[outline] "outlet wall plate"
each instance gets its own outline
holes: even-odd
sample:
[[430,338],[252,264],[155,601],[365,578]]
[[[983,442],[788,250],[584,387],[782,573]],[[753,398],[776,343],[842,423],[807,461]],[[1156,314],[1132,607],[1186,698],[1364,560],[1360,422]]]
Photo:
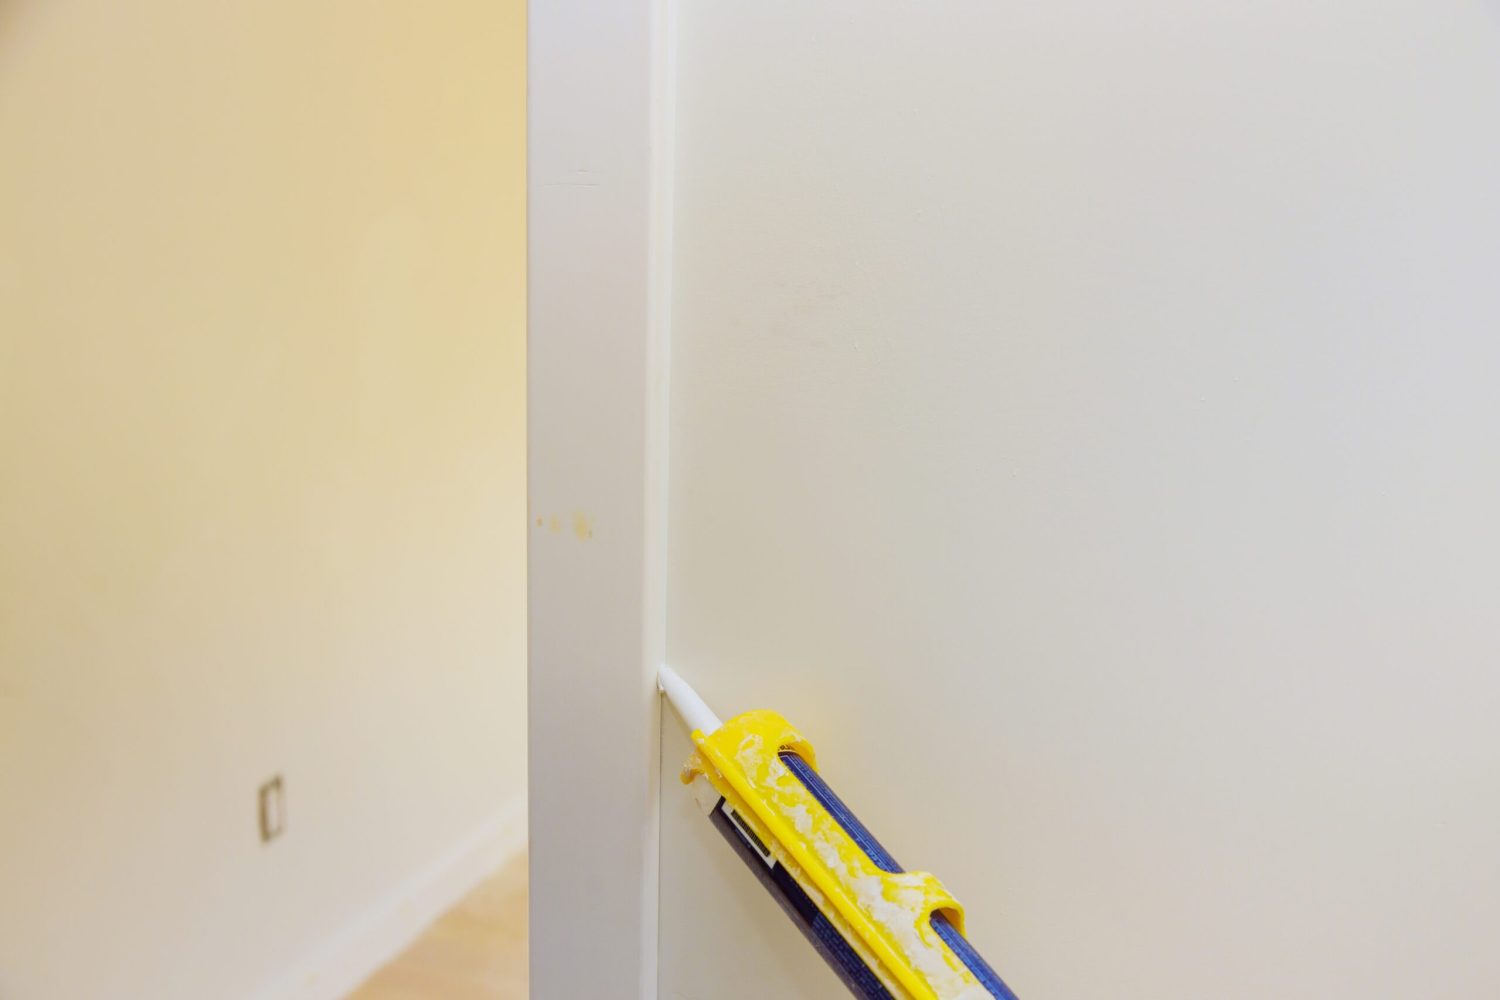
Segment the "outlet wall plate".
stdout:
[[282,776],[278,774],[260,786],[258,793],[258,808],[260,836],[262,843],[269,843],[281,835],[284,830],[285,820],[284,785]]

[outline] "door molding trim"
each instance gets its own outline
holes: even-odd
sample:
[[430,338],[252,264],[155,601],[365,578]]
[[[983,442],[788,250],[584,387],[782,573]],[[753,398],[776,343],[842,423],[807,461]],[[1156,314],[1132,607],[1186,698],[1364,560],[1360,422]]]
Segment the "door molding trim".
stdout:
[[659,706],[654,679],[664,646],[668,320],[670,295],[672,0],[552,0],[530,6],[528,66],[528,217],[529,766],[531,855],[531,990],[537,998],[655,999],[657,992]]

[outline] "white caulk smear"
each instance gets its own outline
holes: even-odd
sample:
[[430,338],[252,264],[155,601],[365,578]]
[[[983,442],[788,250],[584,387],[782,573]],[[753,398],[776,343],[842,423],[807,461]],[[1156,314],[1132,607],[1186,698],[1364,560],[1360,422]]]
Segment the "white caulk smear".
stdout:
[[701,731],[706,737],[722,727],[721,721],[694,690],[670,667],[661,665],[658,675],[658,687],[690,731]]

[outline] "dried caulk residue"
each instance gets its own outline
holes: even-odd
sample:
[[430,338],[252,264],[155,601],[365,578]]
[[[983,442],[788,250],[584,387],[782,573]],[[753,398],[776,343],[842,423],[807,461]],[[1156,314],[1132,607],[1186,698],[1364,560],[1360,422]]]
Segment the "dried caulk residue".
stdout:
[[[885,932],[942,1000],[979,1000],[990,995],[939,938],[930,923],[929,876],[919,872],[884,873],[848,837],[833,817],[820,807],[809,809],[809,791],[779,758],[780,746],[767,748],[761,735],[747,734],[736,747],[735,760],[753,784],[767,793],[765,801],[797,831],[821,862],[854,897],[862,911]],[[798,878],[807,887],[810,880]]]
[[806,836],[810,835],[812,830],[812,820],[806,805],[798,804],[794,808],[787,810],[787,816],[799,834]]

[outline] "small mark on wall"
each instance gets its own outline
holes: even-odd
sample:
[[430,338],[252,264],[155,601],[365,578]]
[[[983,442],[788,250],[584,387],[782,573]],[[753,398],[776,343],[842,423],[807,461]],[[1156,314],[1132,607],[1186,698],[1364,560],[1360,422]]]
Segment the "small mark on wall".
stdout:
[[[578,541],[588,541],[594,537],[595,529],[595,521],[585,512],[580,510],[574,512],[567,523],[571,526],[572,533]],[[535,525],[538,530],[547,530],[554,534],[562,534],[565,524],[563,517],[559,515],[540,515],[535,517]]]

